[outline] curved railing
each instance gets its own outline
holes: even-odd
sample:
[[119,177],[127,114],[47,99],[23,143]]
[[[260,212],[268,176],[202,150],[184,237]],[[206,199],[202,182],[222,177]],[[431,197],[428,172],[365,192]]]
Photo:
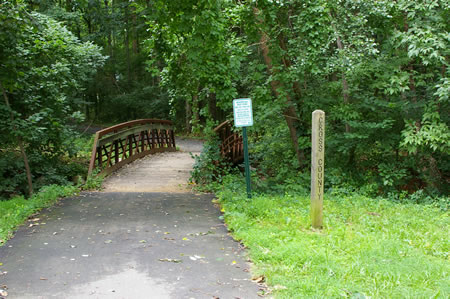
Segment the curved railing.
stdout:
[[88,173],[89,176],[96,167],[100,168],[100,174],[109,174],[122,166],[146,155],[158,152],[169,151],[176,151],[174,132],[172,126],[172,122],[167,120],[149,119],[141,119],[122,123],[96,132]]
[[224,158],[229,160],[235,164],[241,163],[244,159],[243,140],[242,136],[236,132],[232,131],[232,121],[228,120],[217,126],[214,130],[217,134],[221,142],[220,148],[221,156]]

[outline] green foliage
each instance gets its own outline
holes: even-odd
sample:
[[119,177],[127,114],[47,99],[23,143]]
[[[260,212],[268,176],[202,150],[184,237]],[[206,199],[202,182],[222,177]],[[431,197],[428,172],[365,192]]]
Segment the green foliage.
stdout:
[[[165,1],[156,1],[155,5],[158,9],[148,16],[148,28],[152,34],[145,42],[146,50],[151,58],[147,61],[149,72],[161,76],[161,84],[168,92],[172,109],[172,115],[177,116],[177,111],[181,110],[186,113],[192,113],[196,116],[192,120],[188,114],[181,117],[195,127],[200,125],[201,117],[205,120],[211,119],[216,120],[218,115],[212,115],[211,108],[213,104],[223,110],[231,108],[230,100],[238,95],[236,88],[241,62],[246,54],[245,46],[235,32],[229,30],[230,26],[234,25],[229,16],[235,16],[236,7],[227,1],[173,1],[169,3]],[[192,112],[185,108],[190,105],[192,106]],[[156,62],[163,61],[163,67]]]
[[195,160],[195,161],[191,175],[190,182],[197,185],[196,188],[202,191],[210,191],[222,184],[223,177],[232,171],[231,164],[223,159],[220,154],[220,150],[219,146],[220,144],[219,140],[212,138],[204,143],[202,153],[195,156],[191,154]]
[[4,244],[12,235],[13,231],[28,218],[42,209],[52,205],[60,198],[75,195],[79,190],[73,186],[66,186],[50,185],[41,188],[38,192],[28,199],[26,199],[22,196],[17,196],[9,200],[0,200],[0,246]]
[[0,187],[0,197],[22,192],[25,185],[25,175],[18,151],[19,139],[24,145],[32,172],[32,178],[36,188],[51,184],[66,184],[75,176],[85,171],[76,160],[77,146],[73,146],[78,136],[73,130],[73,125],[84,119],[81,109],[81,99],[86,84],[104,62],[106,57],[101,55],[99,47],[89,42],[82,42],[60,23],[40,13],[28,11],[24,5],[7,2],[0,6],[0,62],[0,81],[2,88],[2,100],[0,104],[0,131],[3,143],[0,154],[0,161],[4,166],[1,177],[3,182]]
[[[326,111],[326,165],[328,173],[333,173],[331,188],[363,187],[377,194],[423,191],[429,194],[448,195],[449,161],[449,67],[449,5],[443,0],[395,1],[317,1],[297,0],[286,2],[261,0],[242,2],[220,0],[128,1],[58,1],[42,0],[23,6],[5,2],[0,8],[0,36],[1,80],[11,98],[15,122],[10,122],[9,109],[0,103],[0,133],[6,136],[9,151],[16,151],[18,134],[25,140],[28,149],[35,148],[49,156],[58,155],[67,150],[68,123],[80,119],[82,108],[87,117],[113,122],[141,118],[173,118],[178,129],[199,134],[231,116],[231,100],[236,97],[252,97],[256,123],[251,132],[251,155],[258,174],[268,185],[283,182],[286,178],[305,177],[309,170],[311,112],[318,108]],[[104,65],[92,80],[93,73],[100,65]],[[11,133],[15,125],[22,133]]]
[[104,177],[100,175],[98,175],[99,171],[98,169],[94,169],[93,173],[89,176],[87,178],[85,183],[81,185],[81,189],[84,190],[98,190],[101,188]]
[[447,212],[440,210],[434,205],[425,205],[397,203],[383,199],[373,199],[353,193],[349,195],[325,195],[324,216],[325,226],[322,231],[313,231],[310,226],[309,211],[310,197],[289,194],[276,196],[260,195],[247,200],[243,187],[235,189],[236,183],[228,184],[229,179],[225,179],[226,185],[218,195],[228,227],[233,232],[233,236],[242,242],[249,250],[249,255],[254,265],[253,277],[263,275],[276,298],[294,298],[339,297],[352,298],[421,297],[447,298],[450,293],[448,275],[450,265],[448,261],[449,245],[447,228],[449,224]]

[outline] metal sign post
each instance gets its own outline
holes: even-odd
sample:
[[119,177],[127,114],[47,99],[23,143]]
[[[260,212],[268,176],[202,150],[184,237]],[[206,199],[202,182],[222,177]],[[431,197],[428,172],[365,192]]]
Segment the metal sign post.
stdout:
[[236,127],[243,127],[243,135],[244,155],[245,171],[247,190],[247,197],[251,199],[251,190],[250,169],[249,162],[248,147],[247,126],[252,126],[253,124],[252,104],[251,99],[248,98],[238,99],[233,100],[233,104],[234,122]]

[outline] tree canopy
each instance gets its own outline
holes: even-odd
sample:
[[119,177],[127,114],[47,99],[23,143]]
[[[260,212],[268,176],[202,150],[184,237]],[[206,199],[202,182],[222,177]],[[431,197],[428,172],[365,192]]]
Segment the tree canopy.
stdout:
[[[279,1],[199,0],[150,1],[106,0],[102,1],[48,0],[36,1],[25,0],[0,4],[0,48],[1,66],[0,79],[11,105],[1,104],[2,115],[0,127],[9,149],[17,147],[20,138],[29,154],[39,151],[41,157],[59,155],[71,148],[66,146],[68,124],[81,117],[101,122],[115,122],[147,117],[172,118],[180,131],[203,132],[232,117],[232,98],[252,97],[256,124],[251,130],[251,155],[253,164],[264,179],[275,182],[307,176],[309,167],[311,112],[319,108],[327,113],[327,188],[364,188],[372,194],[407,193],[424,190],[429,194],[448,194],[450,141],[449,122],[449,0],[390,1],[308,0]],[[4,171],[3,178],[12,177]]]

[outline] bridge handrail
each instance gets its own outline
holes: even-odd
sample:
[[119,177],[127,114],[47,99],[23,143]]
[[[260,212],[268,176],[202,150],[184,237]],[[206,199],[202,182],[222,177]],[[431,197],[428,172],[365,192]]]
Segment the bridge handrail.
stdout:
[[146,155],[158,152],[169,151],[176,151],[174,132],[172,126],[172,122],[168,120],[150,119],[140,119],[119,124],[100,130],[96,132],[88,171],[88,175],[92,174],[94,167],[101,167],[100,174],[107,174],[111,173],[122,166]]
[[219,137],[221,141],[220,150],[222,158],[228,159],[232,162],[236,164],[242,162],[244,157],[243,148],[243,141],[242,136],[233,130],[232,121],[227,120],[216,127],[214,130]]

